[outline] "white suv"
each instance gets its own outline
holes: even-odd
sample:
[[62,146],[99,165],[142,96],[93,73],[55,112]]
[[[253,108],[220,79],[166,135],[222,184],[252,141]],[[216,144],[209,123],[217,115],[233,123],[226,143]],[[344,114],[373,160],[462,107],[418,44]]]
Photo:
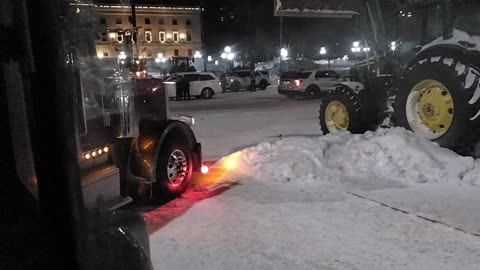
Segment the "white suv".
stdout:
[[222,91],[221,83],[214,73],[210,72],[185,72],[183,73],[179,73],[172,75],[165,81],[166,89],[167,94],[169,99],[176,97],[176,82],[180,81],[183,78],[187,79],[190,83],[190,95],[196,97],[201,97],[206,99],[210,99],[215,94]]
[[335,71],[329,70],[312,70],[308,71],[289,71],[282,74],[277,92],[290,98],[294,98],[301,95],[307,99],[312,99],[319,98],[330,90],[334,90],[335,86],[343,81]]
[[[248,70],[237,70],[239,71],[234,71],[227,75],[226,80],[227,88],[234,92],[237,92],[242,89],[249,89],[251,86],[251,75],[252,71]],[[254,74],[256,87],[264,91],[271,83],[270,77],[267,71],[255,71]]]

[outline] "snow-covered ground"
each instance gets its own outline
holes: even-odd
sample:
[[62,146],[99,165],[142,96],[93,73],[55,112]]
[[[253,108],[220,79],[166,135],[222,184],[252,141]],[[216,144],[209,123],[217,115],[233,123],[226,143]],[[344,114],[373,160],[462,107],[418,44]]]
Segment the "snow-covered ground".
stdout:
[[[236,97],[218,95],[218,101],[209,101],[203,104],[186,102],[173,105],[175,111],[190,111],[202,115],[195,130],[202,141],[211,133],[219,141],[215,146],[206,143],[204,150],[207,154],[210,149],[219,155],[250,144],[261,143],[226,156],[215,165],[221,173],[209,186],[197,187],[182,197],[144,215],[150,227],[152,260],[156,269],[463,269],[478,269],[480,264],[480,215],[476,209],[480,202],[480,162],[468,157],[461,157],[401,128],[383,129],[361,135],[344,134],[323,136],[319,134],[316,114],[309,116],[310,111],[315,111],[319,102],[285,101],[275,99],[272,92],[240,93]],[[262,102],[251,98],[265,99],[263,108],[258,108]],[[271,136],[278,133],[284,136]]]

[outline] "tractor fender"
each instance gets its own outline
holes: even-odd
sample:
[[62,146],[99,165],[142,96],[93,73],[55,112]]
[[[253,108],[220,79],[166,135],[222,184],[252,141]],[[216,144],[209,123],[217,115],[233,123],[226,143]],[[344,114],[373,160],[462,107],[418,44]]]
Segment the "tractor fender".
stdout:
[[128,166],[129,170],[129,181],[134,182],[144,182],[151,183],[155,181],[156,177],[156,171],[157,161],[164,145],[169,141],[174,139],[181,142],[192,151],[193,156],[194,170],[199,170],[201,166],[201,146],[196,140],[194,133],[188,125],[180,121],[174,120],[170,120],[165,122],[143,119],[140,124],[139,136],[133,140],[129,156],[129,162]]
[[357,95],[362,91],[366,90],[365,89],[364,85],[362,83],[353,81],[347,81],[345,82],[344,82],[334,85],[336,89],[336,87],[345,87],[349,89],[355,93]]
[[441,60],[446,59],[455,59],[459,60],[464,63],[468,63],[477,69],[480,69],[480,51],[472,50],[458,44],[440,44],[438,45],[430,46],[420,51],[415,57],[409,64],[408,66],[411,67],[415,65],[419,62],[428,58],[441,56]]

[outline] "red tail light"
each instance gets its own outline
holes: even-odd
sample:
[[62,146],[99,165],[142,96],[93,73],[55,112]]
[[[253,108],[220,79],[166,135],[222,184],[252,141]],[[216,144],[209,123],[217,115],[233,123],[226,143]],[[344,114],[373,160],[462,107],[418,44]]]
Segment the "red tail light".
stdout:
[[301,80],[295,80],[295,84],[298,88],[300,86],[303,81]]

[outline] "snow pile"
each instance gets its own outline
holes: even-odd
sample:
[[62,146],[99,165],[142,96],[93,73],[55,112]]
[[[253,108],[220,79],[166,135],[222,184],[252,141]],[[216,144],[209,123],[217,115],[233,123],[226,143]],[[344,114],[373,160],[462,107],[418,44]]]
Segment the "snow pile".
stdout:
[[[378,179],[398,182],[405,184],[432,183],[460,182],[466,173],[473,169],[480,170],[479,166],[474,166],[475,162],[473,158],[460,156],[449,150],[443,148],[402,128],[380,129],[375,132],[370,132],[360,135],[353,135],[347,132],[340,134],[323,136],[316,138],[304,138],[300,137],[283,139],[275,143],[263,143],[257,146],[243,150],[225,158],[220,161],[220,165],[228,165],[233,168],[234,173],[252,175],[256,179],[274,179],[279,182],[296,182],[300,184],[309,184],[342,181],[348,179]],[[474,182],[473,173],[469,178],[469,183]],[[235,163],[234,167],[229,165],[229,163]]]

